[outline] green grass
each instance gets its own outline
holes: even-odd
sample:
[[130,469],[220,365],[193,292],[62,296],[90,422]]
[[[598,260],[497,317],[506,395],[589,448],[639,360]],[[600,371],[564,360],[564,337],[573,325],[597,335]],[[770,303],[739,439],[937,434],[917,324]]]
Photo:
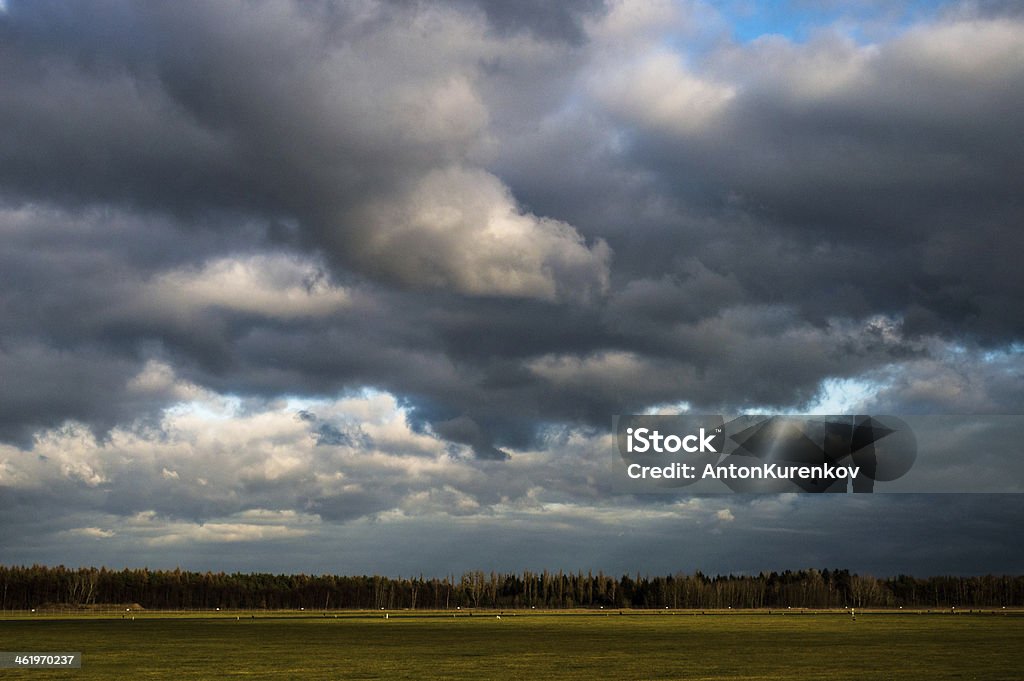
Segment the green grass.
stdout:
[[0,621],[0,651],[83,651],[81,670],[0,670],[0,679],[271,679],[724,679],[933,680],[944,679],[1024,680],[1024,617],[992,615],[859,614],[856,623],[843,614],[628,615],[540,614],[458,616],[393,616],[387,620],[377,613],[325,618],[305,613],[290,616],[250,615],[219,614],[213,618],[139,614],[135,620],[112,617],[18,617]]

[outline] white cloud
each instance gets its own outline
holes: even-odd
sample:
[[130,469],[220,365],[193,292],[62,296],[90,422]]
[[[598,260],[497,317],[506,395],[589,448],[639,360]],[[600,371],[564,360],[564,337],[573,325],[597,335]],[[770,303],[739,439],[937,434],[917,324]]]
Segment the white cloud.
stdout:
[[736,88],[730,84],[699,75],[685,68],[679,55],[668,51],[656,51],[630,62],[616,65],[610,69],[598,71],[591,79],[591,89],[596,99],[614,114],[634,124],[677,135],[690,135],[702,131],[724,112],[737,93]]
[[144,366],[142,370],[128,381],[127,388],[129,393],[137,395],[163,397],[180,401],[201,399],[207,392],[193,383],[179,380],[175,374],[173,367],[165,362],[150,359]]
[[885,50],[892,58],[909,64],[920,71],[937,73],[960,80],[1001,82],[1020,73],[1024,67],[1024,35],[1020,21],[1008,19],[988,19],[923,25],[914,27]]
[[555,387],[576,391],[583,390],[602,395],[613,395],[624,389],[634,390],[633,386],[641,386],[650,395],[678,397],[680,389],[693,379],[692,367],[671,363],[660,362],[630,351],[606,350],[584,356],[551,354],[529,360],[526,365],[529,370]]
[[112,530],[108,530],[97,527],[83,527],[81,528],[74,528],[66,531],[68,534],[90,538],[100,539],[113,537],[116,533]]
[[[150,545],[283,539],[308,533],[310,520],[347,521],[362,517],[387,517],[387,513],[444,517],[489,516],[509,509],[571,508],[573,500],[588,500],[588,507],[608,487],[607,434],[555,429],[538,449],[514,451],[512,460],[500,463],[477,460],[467,447],[446,442],[427,430],[413,429],[398,399],[387,393],[369,391],[336,399],[301,400],[301,412],[286,399],[256,406],[204,391],[197,400],[166,409],[160,422],[116,427],[101,439],[77,423],[39,433],[29,452],[0,444],[0,483],[10,490],[60,490],[63,507],[73,514],[104,512],[104,519],[94,525]],[[324,425],[346,436],[318,444]]]
[[629,125],[653,129],[674,135],[689,135],[701,132],[723,113],[736,94],[734,85],[691,67],[682,51],[671,46],[681,36],[699,29],[700,24],[714,23],[714,12],[698,3],[659,1],[616,0],[598,20],[591,20],[587,29],[594,45],[580,79],[586,94],[603,109]]
[[772,97],[782,96],[792,102],[804,104],[838,97],[869,84],[873,76],[872,72],[880,54],[880,48],[875,45],[860,45],[848,37],[832,32],[825,32],[804,43],[795,43],[779,35],[764,36],[750,43],[730,47],[715,54],[708,67],[737,88],[766,94]]
[[669,30],[682,28],[685,24],[688,16],[684,3],[667,0],[614,0],[608,3],[607,10],[599,19],[588,21],[588,33],[591,39],[599,42],[602,48],[620,48],[641,46]]
[[203,523],[175,520],[151,510],[137,512],[129,516],[119,516],[107,514],[99,516],[106,528],[92,526],[72,529],[63,532],[69,535],[97,539],[117,537],[120,542],[151,547],[160,547],[199,544],[226,544],[255,541],[271,541],[305,537],[316,531],[320,521],[315,517],[288,511],[275,511],[264,509],[254,509],[243,513],[234,514]]
[[525,213],[517,205],[508,188],[494,175],[481,170],[454,166],[427,174],[403,195],[376,202],[366,209],[366,220],[375,226],[358,247],[362,258],[375,262],[407,285],[430,288],[448,288],[468,294],[541,298],[546,300],[590,298],[608,289],[610,249],[601,239],[589,245],[570,224]]
[[311,531],[292,527],[256,525],[240,523],[230,523],[214,522],[201,525],[180,523],[162,524],[158,526],[159,534],[143,539],[148,546],[186,545],[197,543],[209,543],[216,544],[246,542],[260,542],[303,537],[309,535]]
[[282,319],[323,316],[331,314],[347,306],[351,299],[346,291],[331,284],[325,272],[315,264],[293,256],[276,254],[220,258],[209,261],[198,268],[182,268],[159,274],[143,290],[139,304],[154,309],[158,312],[186,315],[207,309],[218,309]]

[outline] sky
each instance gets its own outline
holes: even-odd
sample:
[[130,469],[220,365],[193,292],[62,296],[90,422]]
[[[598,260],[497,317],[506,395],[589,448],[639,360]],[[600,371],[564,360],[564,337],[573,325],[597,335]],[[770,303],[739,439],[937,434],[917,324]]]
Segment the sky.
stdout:
[[[612,417],[632,413],[864,413],[971,416],[1024,414],[1024,202],[1024,12],[1013,2],[711,2],[422,0],[156,2],[3,0],[0,20],[0,562],[343,574],[442,575],[472,570],[564,569],[657,574],[839,567],[877,575],[1024,573],[1024,497],[1014,494],[736,495],[626,495],[612,490]],[[988,456],[1019,458],[1013,445]]]

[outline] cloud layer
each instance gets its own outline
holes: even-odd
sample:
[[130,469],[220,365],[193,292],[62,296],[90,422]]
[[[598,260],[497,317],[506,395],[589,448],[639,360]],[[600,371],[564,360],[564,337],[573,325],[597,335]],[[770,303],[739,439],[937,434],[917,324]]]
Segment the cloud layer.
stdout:
[[[809,18],[787,4],[790,32],[702,2],[515,3],[455,2],[60,3],[7,1],[0,10],[0,508],[9,540],[36,532],[111,546],[127,535],[150,545],[299,542],[375,521],[402,532],[454,520],[468,538],[484,527],[542,528],[551,541],[574,523],[616,537],[616,513],[657,535],[663,513],[734,540],[752,502],[649,502],[608,496],[603,438],[614,414],[656,410],[814,409],[829,404],[894,413],[1020,413],[1024,406],[1020,267],[1024,150],[1016,113],[1024,108],[1024,20],[998,3],[947,3],[931,10],[858,4]],[[774,518],[787,528],[831,513],[824,502],[798,502]],[[1009,503],[993,498],[962,502],[986,517]],[[885,501],[915,512],[930,501]],[[1006,548],[1001,564],[1021,566],[1019,555]],[[850,513],[873,517],[876,511],[851,503]]]

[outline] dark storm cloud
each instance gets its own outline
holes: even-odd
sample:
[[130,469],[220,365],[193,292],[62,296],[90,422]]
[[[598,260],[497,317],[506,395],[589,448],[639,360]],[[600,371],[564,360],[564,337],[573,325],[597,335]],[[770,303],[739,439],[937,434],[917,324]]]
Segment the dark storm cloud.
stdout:
[[[1019,27],[1009,19],[918,27],[876,49],[826,35],[802,46],[775,39],[721,48],[693,73],[644,42],[638,50],[611,7],[560,8],[553,16],[491,6],[408,4],[354,6],[263,4],[241,13],[232,5],[12,4],[2,20],[5,73],[0,178],[9,201],[114,207],[113,222],[146,224],[144,240],[128,229],[75,235],[81,220],[71,208],[48,244],[79,241],[77,256],[21,235],[9,247],[9,292],[31,285],[33,296],[8,296],[9,325],[44,347],[93,343],[97,354],[140,367],[154,346],[173,357],[183,376],[222,391],[330,393],[346,386],[376,385],[410,397],[418,415],[483,453],[529,442],[537,419],[602,421],[609,414],[682,398],[696,405],[796,405],[811,398],[825,376],[849,376],[920,351],[910,340],[871,342],[872,315],[902,320],[901,333],[935,332],[1004,341],[1018,337],[1020,280],[1009,260],[1020,210],[1014,164],[1023,156],[1011,115],[1020,103]],[[401,284],[396,293],[364,283],[362,303],[328,317],[281,321],[222,306],[167,314],[131,291],[155,280],[184,287],[161,272],[190,263],[197,272],[232,251],[287,247],[325,255],[339,282]],[[474,243],[474,221],[497,213],[504,229],[518,229],[526,251],[507,260],[509,244]],[[598,293],[604,260],[595,237],[613,245],[612,291],[569,306],[575,292]],[[110,425],[99,414],[73,407],[43,409],[33,427],[71,417]],[[565,103],[583,83],[605,121]],[[524,212],[487,166],[501,171],[527,206],[556,221]],[[607,372],[609,362],[625,361],[652,381]],[[99,391],[116,395],[118,379],[107,370]],[[668,92],[665,103],[636,96]],[[618,63],[623,43],[637,52]],[[942,41],[962,51],[948,58]]]
[[[503,2],[499,0],[455,0],[454,5],[470,10],[482,11],[486,16],[490,25],[496,30],[502,32],[515,32],[524,31],[549,40],[562,40],[574,43],[585,41],[583,21],[586,16],[602,13],[604,6],[603,0],[575,0],[564,2],[552,3],[541,0],[523,0],[519,2]],[[404,0],[398,0],[399,4]]]
[[[1024,281],[1011,259],[1021,245],[1021,231],[1011,227],[1024,221],[1019,168],[1024,148],[1013,113],[1024,105],[1024,62],[1020,57],[1023,30],[1019,21],[1003,18],[917,26],[883,45],[864,47],[836,34],[824,34],[802,45],[774,36],[716,52],[699,71],[659,57],[623,69],[631,80],[619,82],[613,68],[608,81],[594,86],[609,108],[629,124],[637,162],[654,169],[680,199],[716,218],[716,234],[675,230],[676,243],[699,240],[696,255],[713,270],[725,268],[760,298],[793,301],[814,319],[828,315],[859,316],[870,310],[903,315],[911,332],[969,335],[994,343],[1018,338],[1024,320],[1013,302],[1024,293]],[[662,93],[674,91],[694,97],[689,103]],[[620,258],[629,257],[622,243],[610,240]]]
[[4,378],[3,390],[0,394],[0,434],[5,440],[29,444],[36,429],[57,425],[67,418],[95,424],[100,429],[111,427],[120,419],[132,419],[141,412],[141,405],[118,397],[136,369],[132,363],[93,349],[78,347],[71,353],[31,343],[22,343],[17,338],[8,340],[7,344],[19,343],[13,351],[0,348],[0,370]]
[[106,5],[102,8],[45,4],[12,5],[1,28],[9,47],[1,55],[12,87],[5,88],[0,133],[1,183],[14,196],[83,203],[108,202],[177,214],[188,220],[211,211],[229,210],[298,221],[297,241],[324,253],[334,263],[411,287],[450,287],[470,293],[551,297],[585,296],[605,286],[608,252],[601,242],[586,243],[573,227],[521,212],[499,179],[480,169],[473,159],[484,153],[488,112],[476,86],[491,61],[513,71],[520,58],[527,68],[550,62],[568,48],[517,39],[488,42],[481,18],[439,6],[425,7],[265,4],[259,6],[194,4]]
[[[11,334],[53,351],[75,351],[84,372],[90,357],[122,368],[93,382],[109,399],[30,400],[31,428],[75,418],[105,426],[125,417],[117,389],[152,356],[171,358],[182,377],[220,391],[265,395],[377,386],[409,399],[413,416],[486,455],[532,442],[537,423],[579,419],[601,424],[609,414],[679,401],[709,407],[806,404],[826,376],[852,376],[926,351],[915,337],[926,332],[1000,343],[1019,337],[1021,279],[1011,260],[1021,217],[1016,167],[1023,154],[1012,115],[1021,102],[1020,26],[1011,19],[959,20],[915,27],[875,48],[825,33],[805,45],[774,38],[714,49],[691,67],[650,39],[659,32],[620,6],[583,5],[549,10],[432,3],[344,5],[112,4],[11,3],[0,23],[7,83],[0,100],[0,183],[10,205],[31,217],[5,248],[7,354],[19,352]],[[354,304],[326,315],[290,316],[208,298],[231,269],[220,260],[291,249],[332,265],[330,280],[358,292]],[[63,393],[67,384],[21,364],[19,371]],[[206,299],[180,307],[165,292],[177,286]],[[879,343],[873,320],[880,315],[899,332]],[[514,240],[481,242],[480,225]],[[11,410],[11,433],[26,418]]]

